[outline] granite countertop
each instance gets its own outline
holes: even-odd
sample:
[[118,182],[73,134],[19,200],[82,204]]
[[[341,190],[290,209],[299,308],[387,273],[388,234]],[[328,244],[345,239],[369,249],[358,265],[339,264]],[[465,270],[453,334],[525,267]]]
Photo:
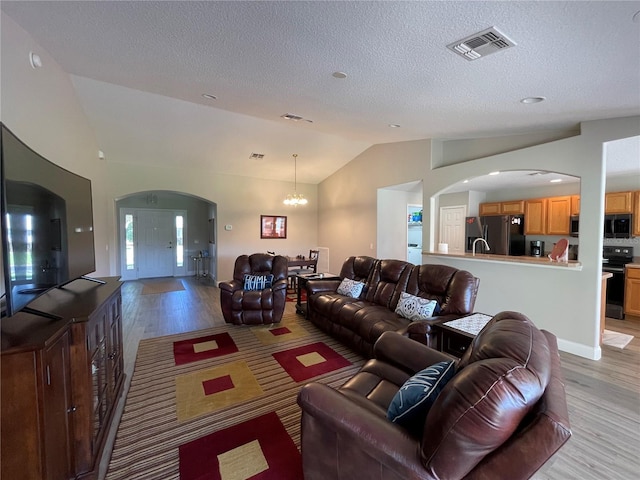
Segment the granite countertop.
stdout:
[[517,263],[548,267],[565,268],[571,268],[582,269],[582,263],[572,260],[565,262],[551,262],[548,257],[514,256],[491,254],[477,254],[474,256],[470,253],[446,253],[423,251],[422,255],[456,258],[463,258],[468,260],[481,261],[486,261],[506,263]]

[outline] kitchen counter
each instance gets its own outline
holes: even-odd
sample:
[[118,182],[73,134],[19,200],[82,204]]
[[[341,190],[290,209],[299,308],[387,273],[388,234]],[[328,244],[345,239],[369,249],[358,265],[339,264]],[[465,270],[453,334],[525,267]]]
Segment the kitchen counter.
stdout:
[[500,263],[515,263],[540,267],[549,268],[574,269],[578,271],[582,269],[581,263],[577,261],[570,261],[566,263],[560,262],[551,262],[548,257],[514,256],[491,254],[477,254],[474,256],[470,253],[444,253],[423,251],[421,255],[448,258],[459,258],[467,260]]

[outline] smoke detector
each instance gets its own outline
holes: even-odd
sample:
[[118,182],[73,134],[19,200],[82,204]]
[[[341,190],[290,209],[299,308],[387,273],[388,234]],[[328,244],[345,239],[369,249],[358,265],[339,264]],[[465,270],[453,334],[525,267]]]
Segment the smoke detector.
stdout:
[[466,38],[447,45],[448,49],[468,60],[471,61],[514,46],[517,44],[501,32],[496,27],[492,27],[472,35]]

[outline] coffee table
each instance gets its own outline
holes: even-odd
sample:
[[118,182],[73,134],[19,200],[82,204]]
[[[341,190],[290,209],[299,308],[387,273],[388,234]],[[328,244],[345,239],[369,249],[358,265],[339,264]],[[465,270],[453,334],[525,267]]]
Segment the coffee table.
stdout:
[[493,317],[482,313],[473,313],[458,319],[436,325],[439,335],[438,344],[441,351],[460,358],[465,352],[475,337],[488,322]]

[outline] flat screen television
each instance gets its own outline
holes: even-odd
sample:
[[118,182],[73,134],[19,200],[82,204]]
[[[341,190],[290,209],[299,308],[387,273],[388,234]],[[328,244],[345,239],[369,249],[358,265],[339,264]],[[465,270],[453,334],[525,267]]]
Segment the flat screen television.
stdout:
[[83,276],[95,271],[95,265],[91,181],[67,170],[44,158],[18,139],[3,123],[1,127],[1,224],[4,300],[3,315],[10,316],[21,310],[28,310],[28,304],[38,296],[52,288],[61,286]]

